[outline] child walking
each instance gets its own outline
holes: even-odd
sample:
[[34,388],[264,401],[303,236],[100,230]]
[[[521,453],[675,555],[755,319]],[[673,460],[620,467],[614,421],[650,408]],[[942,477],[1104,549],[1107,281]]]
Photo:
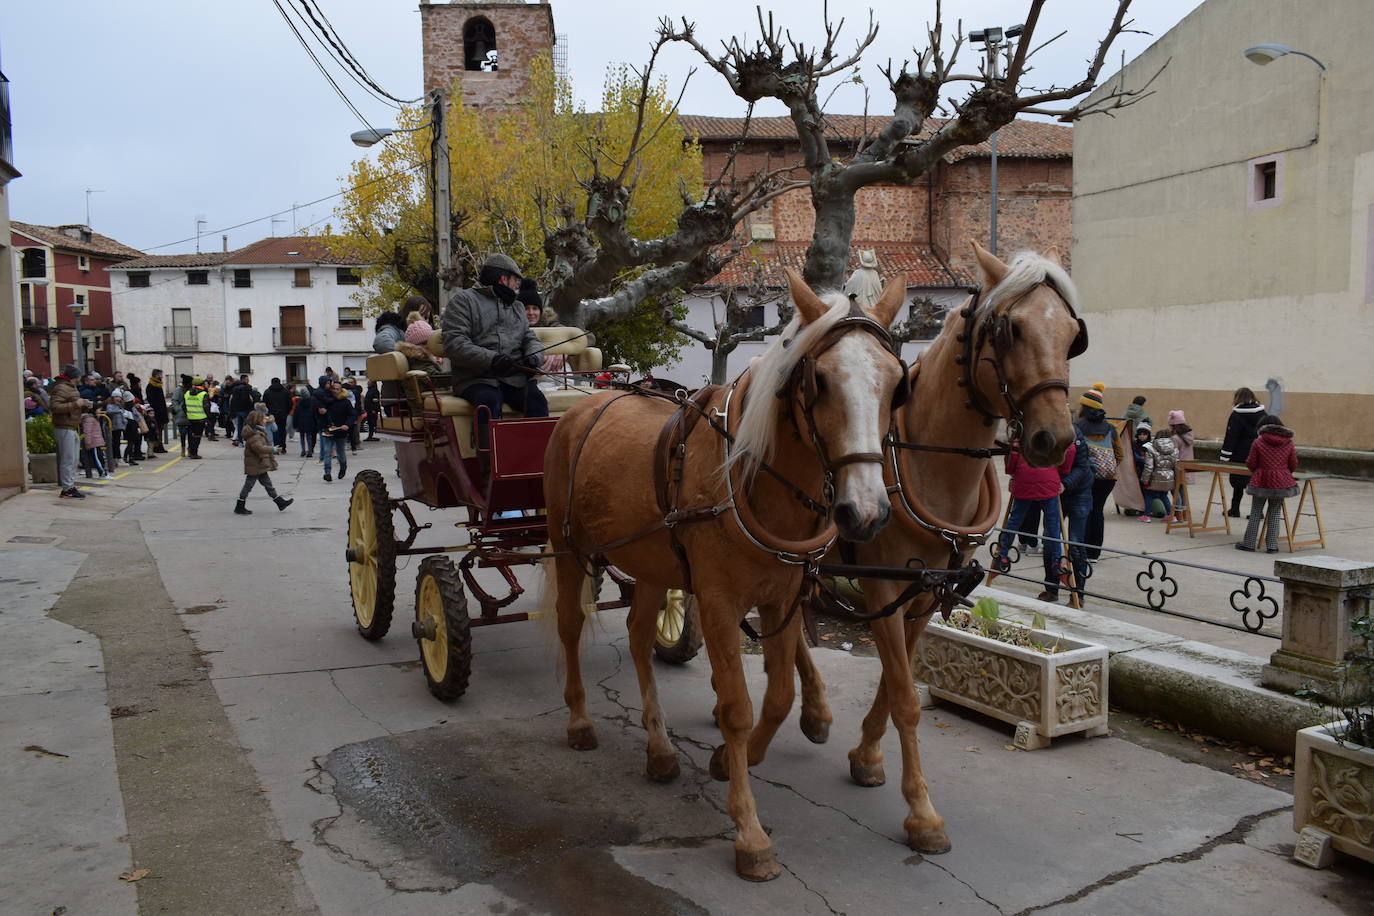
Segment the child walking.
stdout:
[[1262,518],[1266,525],[1266,553],[1277,553],[1284,499],[1298,494],[1298,487],[1293,473],[1298,467],[1292,430],[1284,426],[1279,416],[1267,415],[1259,423],[1258,436],[1250,449],[1245,462],[1252,472],[1246,492],[1252,496],[1251,510],[1244,539],[1235,545],[1236,549],[1248,552],[1256,551],[1259,528]]
[[86,411],[81,418],[80,429],[87,460],[85,476],[89,478],[94,477],[105,480],[112,480],[114,476],[106,470],[101,454],[106,445],[105,438],[101,424],[94,412],[94,407]]
[[275,502],[279,510],[285,510],[294,501],[277,494],[268,473],[277,469],[276,450],[266,431],[266,413],[254,409],[245,419],[242,432],[245,481],[239,495],[234,512],[241,515],[253,514],[244,504],[255,483],[261,483],[267,493]]
[[1060,467],[1034,468],[1022,458],[1017,441],[1005,459],[1004,468],[1011,478],[1010,489],[1012,500],[1009,516],[999,537],[992,568],[1000,572],[1007,572],[1012,566],[1006,556],[1030,506],[1038,506],[1042,513],[1044,526],[1043,553],[1044,587],[1038,598],[1043,601],[1057,602],[1059,593],[1061,542],[1061,518],[1059,496],[1064,489],[1061,478],[1073,469],[1077,446],[1070,446]]
[[1154,432],[1154,438],[1144,445],[1144,464],[1141,472],[1142,488],[1146,510],[1138,518],[1143,522],[1151,522],[1151,507],[1156,499],[1162,504],[1163,518],[1171,520],[1173,515],[1170,496],[1176,480],[1178,453],[1171,429],[1164,428]]

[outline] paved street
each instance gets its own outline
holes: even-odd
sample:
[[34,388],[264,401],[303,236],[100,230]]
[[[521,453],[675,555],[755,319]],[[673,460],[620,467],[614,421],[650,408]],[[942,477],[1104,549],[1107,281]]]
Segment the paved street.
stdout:
[[[948,822],[953,852],[924,858],[904,846],[895,741],[886,741],[889,785],[865,790],[850,783],[846,755],[880,674],[876,659],[818,650],[837,720],[828,745],[810,745],[790,719],[755,774],[754,791],[785,873],[765,886],[735,879],[724,790],[705,769],[717,736],[705,656],[682,668],[655,667],[684,773],[670,786],[647,781],[636,684],[620,612],[599,616],[583,661],[601,748],[583,754],[566,748],[560,676],[550,636],[538,622],[477,629],[469,694],[452,706],[429,696],[409,631],[416,561],[400,573],[394,631],[380,643],[366,643],[353,630],[344,561],[344,517],[352,472],[374,466],[392,480],[391,447],[374,443],[352,459],[348,481],[323,483],[317,463],[285,455],[273,481],[297,502],[283,514],[255,492],[251,518],[230,514],[242,475],[238,450],[207,443],[208,461],[150,463],[77,503],[37,490],[0,504],[0,694],[0,761],[12,777],[0,823],[0,895],[7,913],[132,913],[796,913],[1367,914],[1374,869],[1348,859],[1320,873],[1292,863],[1291,796],[1118,726],[1111,737],[1058,739],[1047,751],[1011,751],[1011,728],[946,705],[922,716],[922,754],[934,802]],[[1333,554],[1365,545],[1374,485],[1332,481],[1322,492]],[[1262,571],[1270,560],[1121,518],[1108,520],[1108,538],[1199,557],[1226,550],[1224,566]],[[745,658],[756,698],[763,679],[760,657]],[[537,577],[527,572],[521,609],[534,609]],[[418,512],[436,531],[457,516]]]

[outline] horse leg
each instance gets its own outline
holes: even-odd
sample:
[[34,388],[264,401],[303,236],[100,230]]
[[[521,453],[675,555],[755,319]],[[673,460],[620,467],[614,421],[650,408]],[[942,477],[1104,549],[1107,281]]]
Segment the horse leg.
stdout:
[[[882,685],[893,724],[901,744],[903,769],[902,790],[910,811],[904,822],[909,847],[923,853],[934,854],[946,852],[951,848],[942,817],[936,812],[928,797],[928,787],[922,772],[916,729],[920,716],[920,707],[912,676],[902,619],[895,615],[873,621],[872,625],[875,641],[883,666]],[[873,589],[877,601],[885,604],[897,597],[896,583],[883,583]],[[923,627],[918,621],[912,627],[918,634]]]
[[639,682],[643,708],[642,723],[648,735],[646,774],[655,782],[670,782],[678,777],[680,770],[675,751],[668,738],[658,696],[652,664],[652,652],[659,610],[666,598],[666,588],[649,585],[642,581],[637,584],[628,617],[629,643]]
[[[889,716],[889,705],[884,683],[881,679],[871,707],[863,720],[860,743],[849,752],[852,780],[860,786],[869,787],[881,786],[886,782],[880,740],[885,733]],[[908,661],[914,660],[916,642],[924,627],[918,623],[907,621],[905,625],[905,638]],[[927,602],[926,598],[918,598],[909,608],[919,613],[925,609]]]
[[748,762],[751,767],[762,762],[772,739],[790,711],[795,697],[795,684],[791,667],[797,653],[796,644],[799,640],[800,627],[797,619],[790,621],[779,631],[775,632],[785,618],[786,611],[778,605],[766,605],[759,608],[761,626],[765,627],[764,632],[774,634],[763,640],[766,687],[760,714],[750,734],[748,744]]
[[580,669],[580,639],[585,623],[585,612],[582,606],[582,589],[586,574],[576,560],[570,557],[558,557],[555,561],[557,588],[556,610],[559,636],[564,650],[565,664],[565,684],[564,697],[569,710],[567,737],[569,746],[578,750],[589,750],[597,747],[597,738],[586,707],[586,695]]
[[739,651],[736,617],[727,606],[718,603],[713,607],[704,596],[699,595],[703,633],[718,694],[718,722],[724,742],[711,758],[713,772],[720,765],[729,775],[727,809],[738,830],[734,845],[737,875],[748,880],[767,881],[777,877],[782,870],[773,853],[771,841],[758,820],[755,800],[750,787],[747,754],[747,744],[752,724],[752,708]]
[[801,732],[813,743],[824,744],[828,739],[833,717],[826,696],[826,686],[811,654],[805,638],[800,636],[796,641],[795,666],[800,680],[802,697],[800,723]]

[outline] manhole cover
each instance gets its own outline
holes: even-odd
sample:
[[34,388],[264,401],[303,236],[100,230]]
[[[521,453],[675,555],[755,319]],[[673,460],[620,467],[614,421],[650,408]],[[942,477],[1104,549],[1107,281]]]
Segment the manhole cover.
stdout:
[[305,536],[319,533],[323,533],[331,531],[331,529],[322,527],[305,527],[303,528],[281,528],[273,529],[272,536],[279,537]]
[[23,544],[50,544],[57,541],[57,537],[47,536],[30,536],[16,535],[8,539],[8,543]]

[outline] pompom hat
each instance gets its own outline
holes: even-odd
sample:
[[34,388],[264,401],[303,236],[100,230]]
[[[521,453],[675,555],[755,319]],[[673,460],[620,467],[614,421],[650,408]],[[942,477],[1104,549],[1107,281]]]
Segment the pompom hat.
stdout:
[[1103,409],[1104,407],[1106,385],[1100,382],[1097,382],[1081,396],[1079,402],[1081,406]]
[[1186,424],[1186,418],[1183,410],[1171,410],[1168,414],[1168,422],[1170,426]]

